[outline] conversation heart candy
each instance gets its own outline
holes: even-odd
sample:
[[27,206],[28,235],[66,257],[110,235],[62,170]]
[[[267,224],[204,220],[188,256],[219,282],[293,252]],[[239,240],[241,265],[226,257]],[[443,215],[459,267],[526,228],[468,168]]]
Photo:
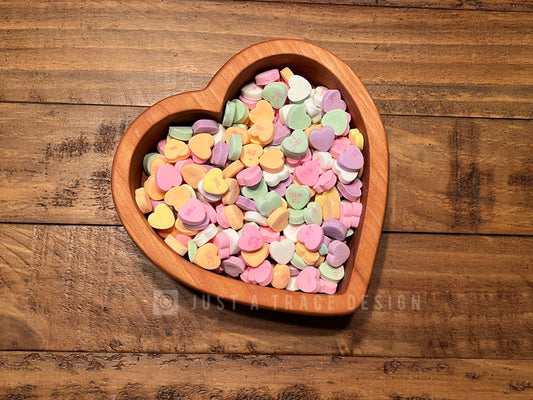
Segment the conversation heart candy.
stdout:
[[328,264],[334,267],[338,267],[345,263],[349,257],[350,253],[349,247],[343,242],[339,240],[334,240],[329,244],[328,249],[328,254],[326,258]]
[[317,182],[319,178],[319,164],[313,161],[307,161],[302,165],[298,167],[294,170],[294,177],[301,183],[310,187],[314,186]]
[[213,120],[207,119],[198,119],[192,126],[193,131],[195,135],[203,133],[207,133],[212,135],[217,133],[219,128],[218,126],[218,122]]
[[273,149],[263,153],[259,159],[259,165],[261,166],[262,170],[272,174],[274,174],[282,172],[284,168],[284,155],[282,151],[278,149]]
[[249,116],[250,120],[254,123],[264,120],[270,122],[274,121],[274,112],[269,102],[265,100],[259,100],[254,109],[249,112]]
[[328,219],[323,222],[322,227],[323,233],[333,239],[340,241],[345,239],[347,230],[346,226],[337,219]]
[[203,183],[202,188],[208,193],[216,195],[220,195],[224,193],[228,190],[229,186],[228,182],[223,178],[222,171],[218,168],[214,168],[207,172],[207,173],[203,179]]
[[263,238],[258,229],[252,225],[248,224],[243,227],[242,235],[239,239],[238,244],[241,249],[248,252],[252,252],[258,250],[263,246],[264,242]]
[[148,217],[148,222],[153,228],[158,229],[166,229],[170,228],[174,225],[175,221],[174,215],[172,211],[169,206],[163,203],[156,206],[154,210]]
[[274,273],[273,268],[271,264],[268,260],[264,260],[264,261],[254,268],[250,269],[248,274],[248,278],[252,283],[264,286],[268,285],[272,281]]
[[334,267],[327,263],[328,262],[324,262],[320,264],[319,268],[320,277],[325,280],[334,282],[338,282],[344,277],[345,271],[343,266],[338,267]]
[[303,243],[307,249],[313,251],[317,251],[322,243],[324,233],[322,229],[319,225],[314,224],[304,225],[304,227],[298,231],[297,237],[298,241]]
[[294,75],[289,79],[288,84],[289,84],[288,97],[291,102],[297,102],[301,101],[305,99],[310,95],[312,87],[308,80],[303,77],[299,75]]
[[299,289],[307,293],[315,293],[318,291],[320,274],[317,268],[312,267],[308,267],[303,269],[300,274],[296,278],[296,283]]
[[295,251],[295,246],[294,242],[289,239],[285,239],[278,242],[271,242],[269,250],[271,256],[277,263],[282,264],[288,264],[290,261]]
[[178,218],[182,221],[190,225],[194,225],[199,224],[203,222],[206,216],[205,209],[202,204],[198,199],[193,198],[189,198],[183,206],[179,209],[178,214]]
[[323,126],[322,128],[316,129],[311,130],[309,137],[309,141],[312,147],[319,151],[327,152],[331,147],[335,138],[335,132],[331,126]]
[[285,193],[286,200],[292,208],[297,209],[302,209],[306,206],[309,201],[311,197],[311,193],[310,188],[304,185],[300,186],[293,184],[291,184],[287,189]]
[[281,207],[282,203],[281,197],[274,191],[269,191],[265,196],[261,196],[256,199],[256,207],[260,214],[267,217],[277,208]]
[[330,126],[334,131],[336,136],[342,135],[345,131],[348,125],[348,122],[345,110],[335,109],[328,112],[323,116],[322,121],[323,126]]
[[298,104],[291,108],[288,112],[286,118],[286,122],[288,127],[292,129],[305,129],[311,125],[311,119],[307,113],[304,105]]
[[336,89],[330,89],[324,94],[322,98],[321,105],[322,110],[326,113],[332,110],[339,109],[345,111],[346,109],[346,103],[342,100],[340,92]]
[[252,267],[256,267],[264,261],[268,255],[268,246],[264,243],[260,249],[250,252],[242,250],[241,255],[246,263],[248,265]]
[[212,243],[207,243],[197,249],[194,256],[193,261],[196,264],[205,269],[213,270],[219,267],[221,262],[220,258],[218,256],[218,250],[216,246]]
[[300,129],[296,129],[290,136],[286,138],[282,141],[281,148],[286,157],[288,157],[296,159],[304,157],[307,152],[308,148],[308,140],[306,135],[304,131]]
[[349,145],[344,151],[337,160],[338,165],[342,168],[349,171],[357,171],[363,167],[364,161],[363,156],[359,148],[354,145]]
[[287,265],[283,264],[277,264],[273,269],[273,277],[271,283],[274,288],[281,289],[285,289],[289,282],[291,276],[290,269]]
[[345,184],[341,182],[337,183],[337,188],[344,198],[350,201],[356,201],[361,195],[362,182],[358,179],[355,179],[354,181],[348,184]]
[[288,91],[287,87],[284,83],[280,82],[273,82],[266,85],[263,89],[262,95],[264,99],[270,103],[273,108],[278,109],[284,105],[288,95]]

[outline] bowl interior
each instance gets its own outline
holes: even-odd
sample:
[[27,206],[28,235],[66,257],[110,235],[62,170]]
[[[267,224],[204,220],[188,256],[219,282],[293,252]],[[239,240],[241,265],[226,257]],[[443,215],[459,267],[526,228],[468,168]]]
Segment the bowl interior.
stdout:
[[[141,184],[143,177],[142,161],[145,154],[153,150],[157,142],[167,135],[169,125],[190,125],[201,117],[221,121],[226,101],[237,98],[242,86],[253,79],[257,73],[273,68],[289,67],[294,73],[304,76],[315,86],[321,85],[340,90],[348,112],[352,115],[351,128],[356,127],[364,134],[365,144],[363,152],[365,163],[362,179],[363,187],[361,199],[363,210],[359,227],[349,242],[352,254],[345,265],[345,277],[341,282],[335,295],[311,295],[299,292],[282,293],[295,298],[310,296],[321,296],[324,302],[326,297],[339,297],[357,288],[357,293],[365,293],[376,253],[371,258],[370,269],[358,277],[357,282],[352,281],[353,272],[357,267],[356,258],[367,213],[371,173],[376,168],[384,169],[384,165],[372,165],[372,141],[380,142],[381,137],[374,138],[368,128],[373,124],[382,128],[381,120],[366,90],[354,92],[354,80],[360,81],[350,69],[351,75],[343,75],[344,70],[335,70],[337,62],[348,68],[340,61],[323,49],[312,51],[313,57],[284,51],[263,56],[247,56],[246,50],[240,53],[225,64],[204,90],[179,94],[163,100],[150,108],[136,120],[124,135],[123,142],[129,135],[131,139],[127,149],[121,149],[122,141],[115,157],[112,180],[113,194],[118,213],[127,231],[144,253],[161,268],[179,280],[201,291],[222,296],[246,304],[255,304],[272,309],[272,295],[282,292],[275,288],[252,285],[230,277],[221,276],[191,264],[169,249],[160,237],[148,224],[144,215],[136,208],[125,210],[126,203],[131,207],[134,202],[134,192]],[[360,299],[355,299],[355,307],[351,303],[348,308],[338,307],[332,312],[315,310],[310,312],[300,309],[278,308],[285,311],[323,315],[348,313],[360,304]],[[229,292],[237,293],[234,297],[219,293],[220,285]],[[116,192],[127,188],[127,196],[118,196]],[[127,157],[126,162],[117,162],[120,153]],[[363,102],[365,106],[370,102],[370,111],[360,106]],[[378,215],[379,233],[383,217]],[[117,176],[123,177],[124,186],[119,188],[121,180]],[[164,257],[156,257],[155,252],[164,253]],[[300,46],[309,45],[299,41]],[[178,271],[172,264],[180,266]]]

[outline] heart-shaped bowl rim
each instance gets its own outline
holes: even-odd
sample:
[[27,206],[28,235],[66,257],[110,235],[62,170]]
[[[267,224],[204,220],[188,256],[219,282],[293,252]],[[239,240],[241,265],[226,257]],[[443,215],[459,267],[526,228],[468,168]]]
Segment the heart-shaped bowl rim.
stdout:
[[[342,315],[351,313],[361,304],[369,283],[375,260],[384,218],[388,186],[388,150],[386,134],[378,111],[368,92],[356,74],[340,59],[328,51],[316,45],[299,40],[281,39],[262,42],[251,46],[236,54],[219,69],[205,89],[177,94],[166,98],[151,106],[136,118],[123,135],[114,156],[111,182],[113,198],[117,212],[127,232],[143,253],[162,270],[180,282],[203,293],[231,302],[247,305],[253,308],[263,308],[293,313],[323,316]],[[217,274],[194,265],[174,252],[150,226],[145,215],[140,212],[134,198],[134,190],[141,186],[143,158],[167,132],[170,125],[189,124],[201,118],[208,118],[221,121],[226,101],[237,97],[242,86],[253,79],[257,73],[273,68],[289,67],[294,73],[304,76],[315,86],[320,85],[340,90],[348,111],[352,116],[351,127],[355,126],[362,132],[365,142],[363,153],[365,162],[362,178],[363,188],[361,199],[363,210],[359,225],[350,241],[351,254],[345,265],[345,277],[340,283],[336,294],[314,294],[290,291],[250,284],[234,278]]]

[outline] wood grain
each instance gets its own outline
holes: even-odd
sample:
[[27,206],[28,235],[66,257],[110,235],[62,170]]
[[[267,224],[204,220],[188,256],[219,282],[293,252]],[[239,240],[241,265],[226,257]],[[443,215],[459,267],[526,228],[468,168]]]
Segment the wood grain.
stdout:
[[146,106],[172,94],[203,88],[214,74],[233,54],[254,43],[272,38],[299,38],[321,45],[341,58],[359,75],[375,99],[379,110],[390,114],[531,118],[533,76],[531,64],[533,21],[530,13],[510,13],[308,4],[189,1],[169,3],[121,2],[85,2],[82,10],[77,2],[31,3],[18,0],[1,3],[0,56],[0,101],[19,102],[136,105]]
[[371,357],[277,356],[241,355],[237,356],[122,353],[57,353],[3,352],[0,356],[0,395],[4,398],[111,398],[176,399],[263,400],[288,399],[294,400],[347,399],[437,399],[461,398],[466,392],[471,400],[494,398],[530,399],[533,388],[531,377],[532,361],[442,359],[377,358]]
[[[525,11],[529,12],[533,11],[533,5],[530,1],[526,0],[515,1],[511,2],[503,0],[478,0],[474,1],[456,0],[410,0],[406,1],[402,0],[292,0],[292,2],[315,4],[344,5],[378,6],[383,7],[421,8],[427,8],[461,10],[494,11],[503,11],[507,12],[520,11]],[[256,1],[266,1],[270,2],[273,0],[253,0]]]
[[[0,228],[1,263],[0,270],[0,326],[9,328],[0,330],[0,350],[159,352],[200,353],[313,354],[378,356],[504,358],[523,359],[533,357],[533,345],[530,339],[533,328],[533,293],[532,288],[533,237],[391,234],[383,234],[368,294],[361,307],[351,317],[323,318],[299,316],[253,309],[209,298],[180,285],[164,274],[140,254],[122,228],[107,227],[2,224]],[[158,296],[162,289],[178,304],[173,315],[160,315],[165,305]]]
[[[389,142],[390,158],[390,190],[385,229],[391,231],[533,234],[532,184],[533,164],[529,134],[533,127],[533,121],[387,116],[383,118]],[[76,106],[1,103],[0,108],[0,181],[0,220],[6,222],[53,223],[119,224],[110,194],[110,169],[115,149],[126,127],[145,109],[134,107]]]

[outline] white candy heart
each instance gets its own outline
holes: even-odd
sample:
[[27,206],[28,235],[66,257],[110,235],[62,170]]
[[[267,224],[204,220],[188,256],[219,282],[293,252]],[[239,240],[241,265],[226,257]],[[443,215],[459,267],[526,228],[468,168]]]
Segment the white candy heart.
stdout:
[[299,75],[293,75],[289,80],[288,85],[289,83],[288,97],[291,102],[298,102],[303,100],[307,98],[311,94],[312,87],[308,80],[303,77]]
[[306,225],[304,224],[297,224],[299,225],[288,224],[286,228],[283,231],[285,237],[295,243],[298,241],[297,236],[298,231],[303,227]]
[[307,114],[312,118],[313,118],[320,115],[322,110],[318,108],[315,104],[313,99],[312,98],[308,98],[304,101],[304,105],[306,109]]
[[286,288],[284,289],[291,291],[295,291],[299,290],[298,285],[297,287],[296,280],[297,276],[291,276],[289,280],[289,282]]
[[267,218],[262,215],[258,212],[254,211],[248,211],[244,213],[244,220],[250,222],[254,222],[261,226],[267,226]]
[[279,109],[279,113],[280,121],[283,125],[287,125],[287,117],[292,108],[293,108],[297,105],[293,104],[288,104],[283,106]]
[[280,264],[288,264],[290,261],[295,251],[295,244],[289,239],[285,239],[279,242],[275,241],[270,244],[270,254],[275,261]]
[[255,82],[250,82],[241,88],[241,92],[242,96],[248,99],[257,101],[262,99],[262,88],[256,85]]
[[315,151],[312,156],[312,160],[318,162],[320,165],[320,172],[321,174],[328,170],[332,168],[333,164],[333,159],[332,155],[328,152],[323,152]]
[[217,133],[213,135],[214,142],[215,144],[223,140],[224,140],[225,129],[223,125],[219,123],[218,126],[219,129],[218,129]]
[[327,87],[321,86],[317,86],[314,91],[312,95],[315,105],[319,108],[321,108],[322,99],[325,93],[329,90]]
[[192,239],[198,247],[200,247],[207,243],[210,240],[218,233],[218,231],[217,227],[213,224],[209,224],[207,228],[206,228],[200,232]]
[[357,178],[358,172],[347,171],[338,165],[337,161],[336,159],[333,163],[332,169],[333,171],[337,176],[340,182],[345,183],[343,184],[348,184],[352,182]]
[[290,173],[289,169],[287,165],[284,165],[283,169],[281,172],[277,173],[269,173],[265,171],[263,171],[263,177],[265,181],[266,184],[270,187],[272,187],[277,185],[282,181],[288,178]]
[[236,254],[240,251],[240,249],[238,245],[238,241],[240,237],[238,233],[234,230],[229,228],[224,230],[226,233],[228,237],[230,244],[229,249],[230,247],[230,253],[231,255]]

